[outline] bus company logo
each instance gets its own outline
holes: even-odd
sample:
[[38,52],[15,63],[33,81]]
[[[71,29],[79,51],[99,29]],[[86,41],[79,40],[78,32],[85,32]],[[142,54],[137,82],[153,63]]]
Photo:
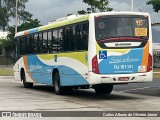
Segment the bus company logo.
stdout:
[[131,63],[135,62],[139,62],[139,59],[137,58],[129,58],[131,57],[123,58],[118,58],[112,57],[109,63],[111,64],[118,63],[127,63],[127,62]]
[[131,46],[131,43],[116,43],[115,46]]
[[35,65],[31,65],[30,63],[29,67],[30,71],[37,70],[37,69],[41,69],[42,67],[42,65],[37,65],[39,64]]

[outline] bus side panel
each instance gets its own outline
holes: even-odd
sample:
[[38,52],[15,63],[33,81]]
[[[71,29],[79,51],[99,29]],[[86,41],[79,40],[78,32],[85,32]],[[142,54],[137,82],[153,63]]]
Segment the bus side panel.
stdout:
[[21,81],[21,69],[24,69],[26,80],[27,82],[31,82],[34,83],[34,81],[30,75],[28,71],[28,69],[26,61],[26,56],[24,56],[20,58],[13,67],[14,75],[14,79],[17,81]]
[[88,51],[84,52],[76,52],[76,68],[75,66],[77,73],[76,71],[75,81],[77,85],[89,85],[88,76]]
[[[75,86],[84,85],[88,85],[88,83],[86,79],[80,74],[73,69],[67,66],[58,66],[59,74],[60,74],[61,86]],[[73,72],[76,74],[65,74],[69,72],[69,71],[73,73]]]
[[[71,86],[84,85],[88,85],[88,83],[84,76],[84,73],[87,73],[87,66],[82,63],[86,60],[82,60],[80,56],[85,56],[86,53],[82,55],[78,55],[78,57],[76,60],[75,57],[74,57],[76,53],[59,53],[61,54],[57,54],[37,55],[39,56],[33,55],[27,56],[25,61],[27,70],[30,77],[36,83],[46,84],[51,85],[53,84],[52,79],[52,73],[54,69],[58,69],[61,81],[61,85],[64,86]],[[55,58],[56,55],[56,60]],[[77,67],[76,65],[77,63]]]
[[88,85],[88,81],[84,77],[86,73],[87,75],[87,52],[73,52],[75,53],[71,52],[73,53],[63,53],[57,54],[57,67],[59,71],[61,81],[61,85],[64,86],[73,86],[84,85]]
[[23,58],[20,58],[15,64],[13,67],[14,77],[15,82],[16,81],[20,81],[20,79],[21,81],[20,70],[22,67],[22,65],[24,69]]
[[[28,73],[33,80],[34,82],[38,83],[51,85],[52,83],[52,67],[49,65],[47,65],[39,59],[37,55],[31,55],[27,57],[27,63],[26,63],[28,67]],[[46,63],[50,63],[50,59],[49,61],[48,59]]]

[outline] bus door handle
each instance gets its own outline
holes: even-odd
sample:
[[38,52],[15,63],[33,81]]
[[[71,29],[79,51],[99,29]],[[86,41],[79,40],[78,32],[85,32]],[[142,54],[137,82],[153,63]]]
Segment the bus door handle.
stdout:
[[54,55],[54,62],[57,62],[57,55]]

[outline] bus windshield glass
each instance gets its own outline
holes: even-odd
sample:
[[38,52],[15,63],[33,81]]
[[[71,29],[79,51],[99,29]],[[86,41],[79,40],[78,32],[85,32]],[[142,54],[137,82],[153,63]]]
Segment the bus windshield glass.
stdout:
[[95,17],[95,24],[96,40],[103,40],[111,38],[128,37],[138,37],[142,38],[146,40],[148,40],[149,36],[149,27],[148,16],[134,15],[115,15],[111,15],[107,16]]

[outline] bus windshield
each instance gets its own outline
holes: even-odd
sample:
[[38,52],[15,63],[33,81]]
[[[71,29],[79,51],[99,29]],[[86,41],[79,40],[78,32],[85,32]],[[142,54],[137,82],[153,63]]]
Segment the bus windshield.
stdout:
[[111,38],[126,37],[138,37],[142,38],[146,40],[148,40],[149,36],[149,29],[148,16],[134,15],[115,15],[111,15],[107,16],[95,17],[95,24],[96,40],[103,40]]

